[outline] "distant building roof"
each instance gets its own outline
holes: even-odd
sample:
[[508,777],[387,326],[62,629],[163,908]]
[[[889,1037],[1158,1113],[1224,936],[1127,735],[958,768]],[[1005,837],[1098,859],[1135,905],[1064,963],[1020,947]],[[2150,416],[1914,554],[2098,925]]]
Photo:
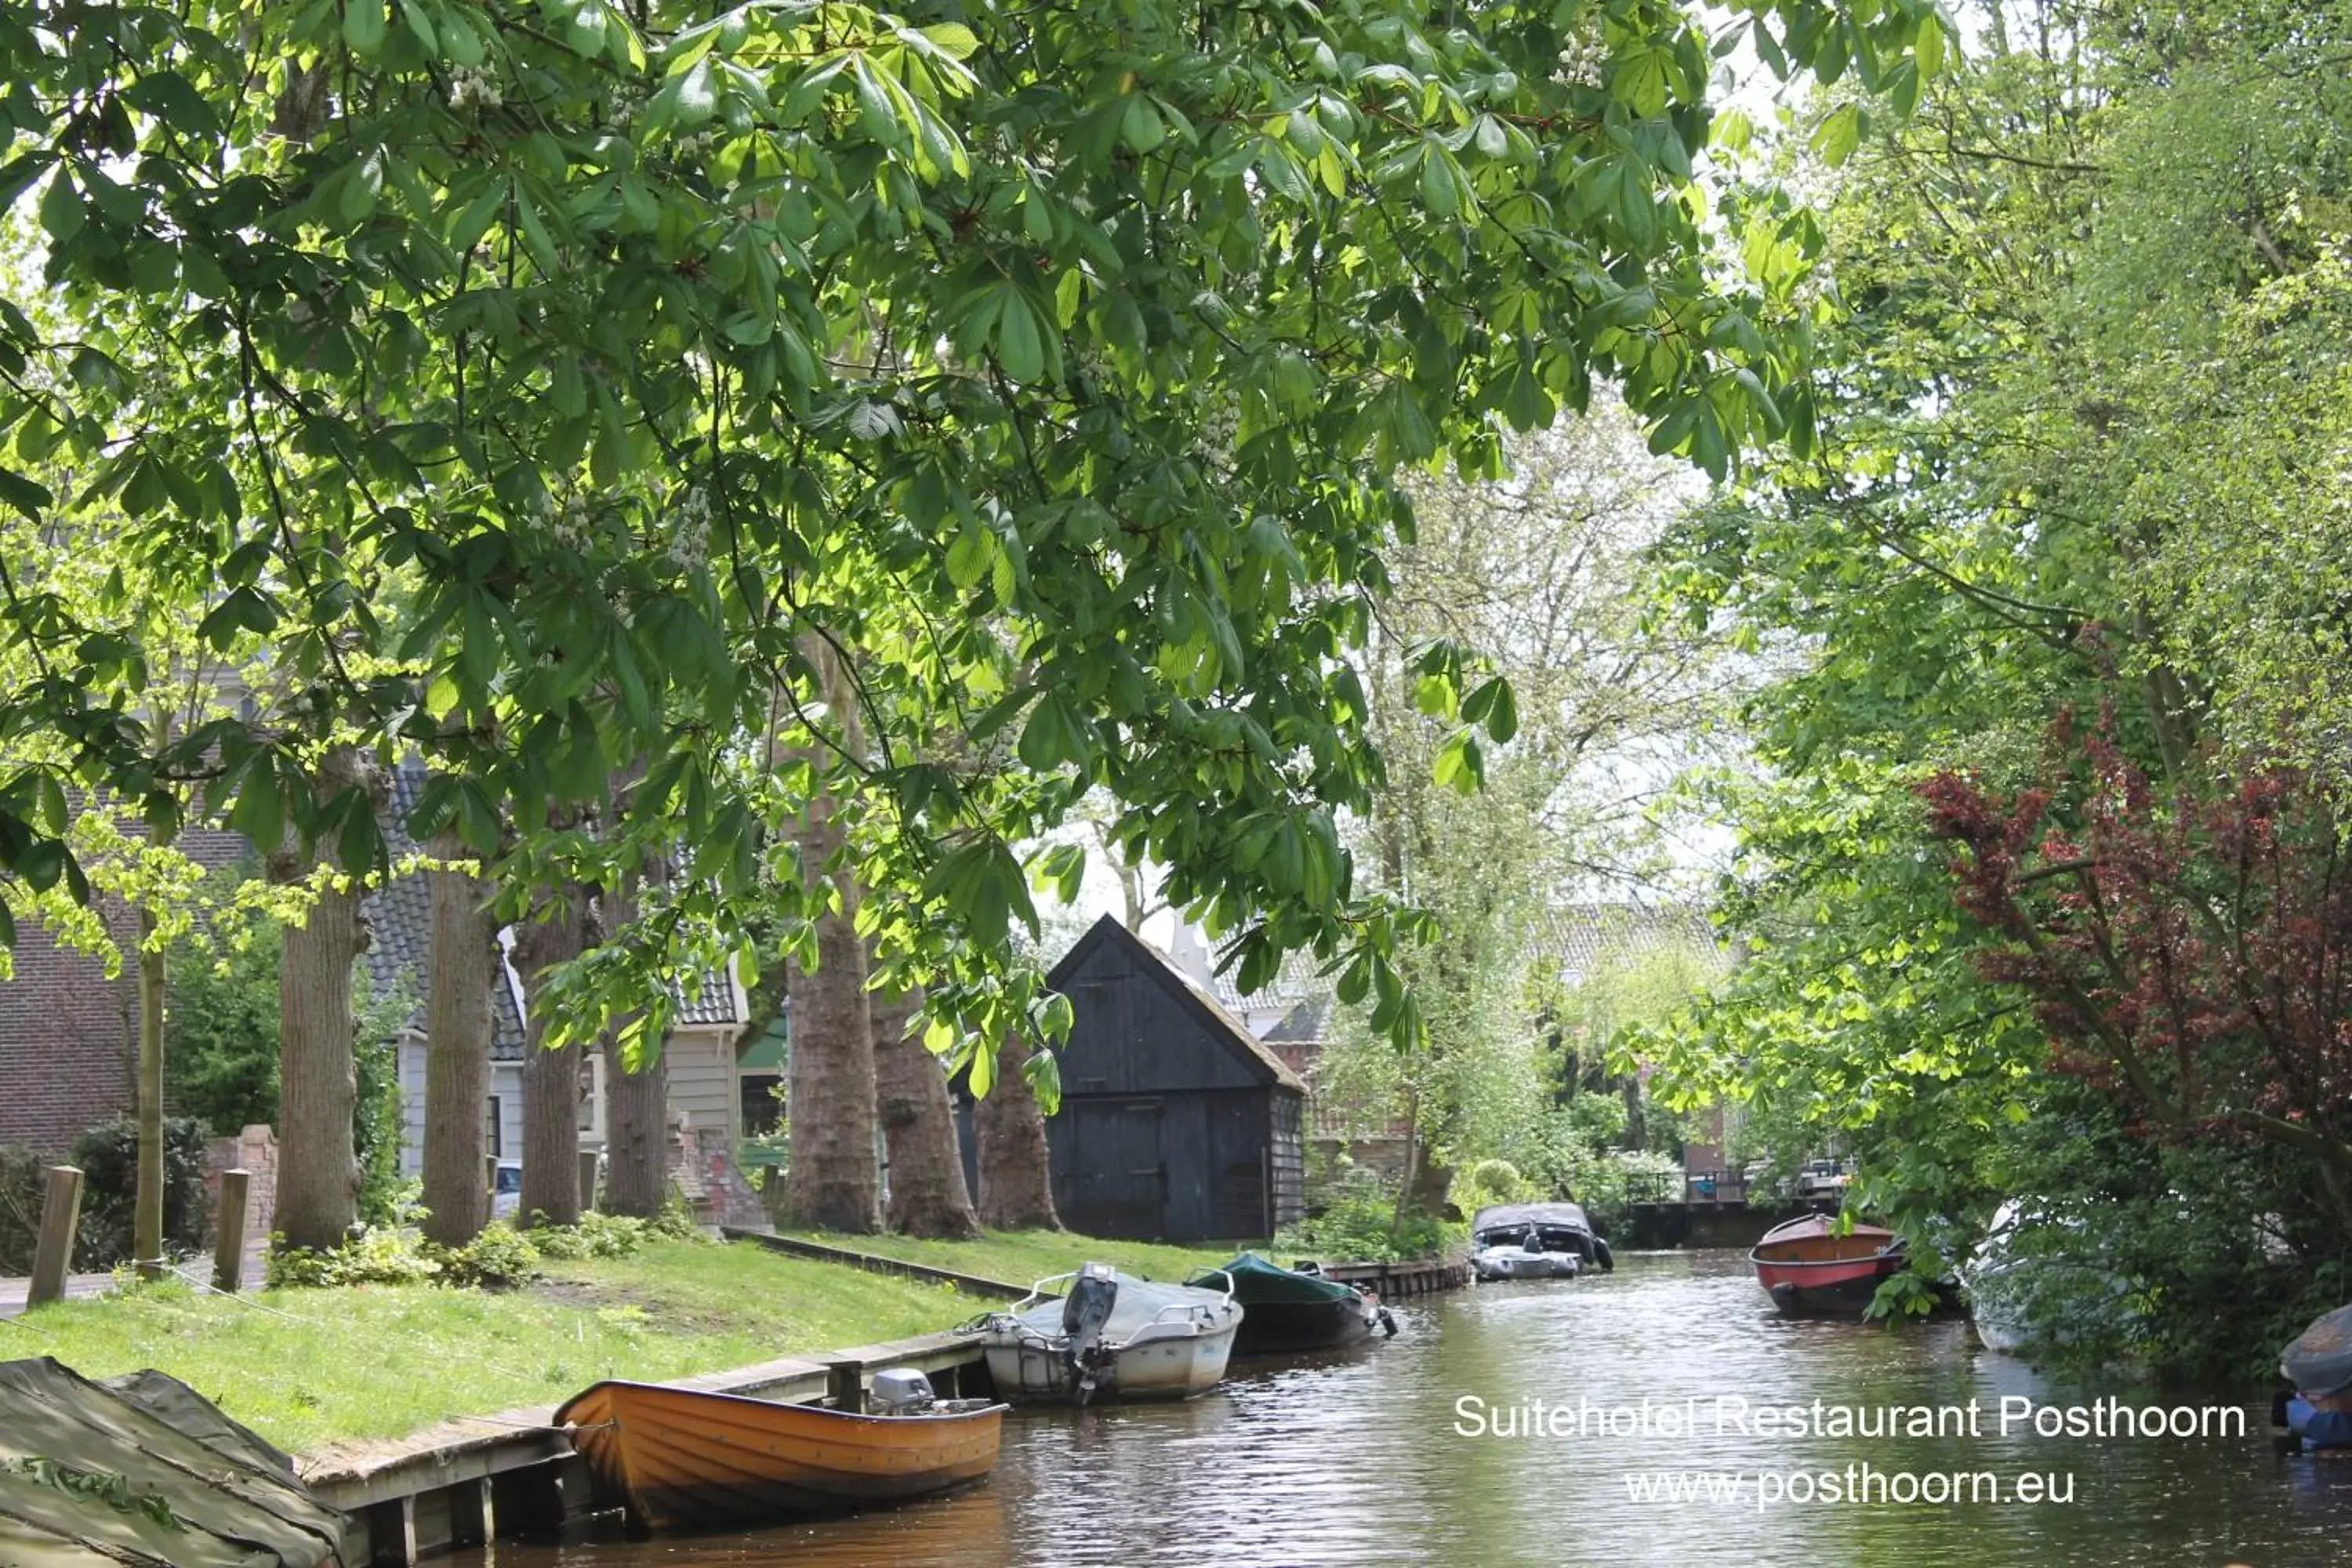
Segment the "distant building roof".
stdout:
[[1320,973],[1321,963],[1311,952],[1301,950],[1286,954],[1275,977],[1255,992],[1241,993],[1234,982],[1237,968],[1213,974],[1207,986],[1220,1005],[1229,1009],[1258,1009],[1311,1001],[1320,1003],[1328,1000],[1329,985]]
[[1061,988],[1091,950],[1106,942],[1120,945],[1162,977],[1202,1025],[1258,1069],[1262,1078],[1304,1094],[1305,1082],[1219,1001],[1210,989],[1194,982],[1168,953],[1129,931],[1115,918],[1106,914],[1074,943],[1047,977],[1049,985]]
[[1680,950],[1721,965],[1729,961],[1706,912],[1696,906],[1674,904],[1579,903],[1554,907],[1548,914],[1538,941],[1555,958],[1562,978],[1577,983],[1602,968],[1661,952]]
[[[406,1026],[422,1033],[430,956],[430,897],[428,874],[418,870],[395,879],[370,894],[364,908],[373,928],[368,961],[378,994],[385,994],[406,984],[416,1004]],[[492,994],[492,1059],[522,1060],[527,1047],[524,986],[501,946],[499,978]],[[383,826],[389,851],[394,861],[422,850],[406,827],[429,775],[422,761],[412,757],[394,770]],[[725,1027],[741,1022],[739,992],[723,973],[705,972],[698,991],[689,998],[682,987],[673,988],[679,1000],[672,1026]]]
[[[404,1027],[421,1034],[425,1028],[431,940],[430,888],[428,873],[412,870],[370,893],[362,907],[371,927],[371,944],[367,954],[371,980],[379,997],[406,986],[414,1005]],[[522,1060],[526,1048],[521,982],[502,952],[492,993],[492,1059],[509,1061]],[[394,862],[422,850],[406,826],[424,788],[428,773],[422,761],[411,758],[394,770],[382,827]]]

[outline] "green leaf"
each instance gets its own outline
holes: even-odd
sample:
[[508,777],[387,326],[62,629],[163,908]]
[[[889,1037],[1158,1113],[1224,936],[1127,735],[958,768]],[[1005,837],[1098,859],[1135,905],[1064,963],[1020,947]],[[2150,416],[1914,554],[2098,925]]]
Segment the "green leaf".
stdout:
[[373,56],[381,47],[387,33],[388,18],[381,0],[346,0],[343,16],[342,32],[345,41],[354,52],[362,56]]
[[1016,289],[1010,289],[997,318],[995,340],[997,358],[1007,377],[1018,383],[1033,383],[1044,377],[1045,353],[1037,317],[1024,294]]

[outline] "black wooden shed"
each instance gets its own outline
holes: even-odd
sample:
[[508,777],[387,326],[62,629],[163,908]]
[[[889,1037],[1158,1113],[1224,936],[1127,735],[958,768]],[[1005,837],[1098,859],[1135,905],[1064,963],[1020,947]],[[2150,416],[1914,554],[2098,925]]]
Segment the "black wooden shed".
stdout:
[[1079,939],[1050,973],[1050,984],[1071,1001],[1075,1024],[1058,1057],[1063,1102],[1046,1123],[1055,1202],[1065,1225],[1080,1233],[1124,1238],[1180,1240],[1265,1238],[1299,1216],[1303,1207],[1305,1086],[1247,1028],[1152,947],[1107,915]]

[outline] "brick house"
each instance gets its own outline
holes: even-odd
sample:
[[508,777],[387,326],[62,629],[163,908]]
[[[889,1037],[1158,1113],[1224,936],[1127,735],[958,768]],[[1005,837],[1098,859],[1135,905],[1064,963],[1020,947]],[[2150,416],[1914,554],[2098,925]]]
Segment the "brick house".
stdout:
[[[136,913],[117,899],[102,900],[100,911],[122,956],[121,974],[109,980],[104,959],[60,945],[51,933],[31,920],[19,920],[11,978],[0,984],[0,1144],[19,1144],[50,1155],[64,1153],[78,1135],[89,1127],[134,1111],[137,1039]],[[207,869],[233,866],[250,858],[250,848],[239,835],[190,828],[180,837],[180,847]]]

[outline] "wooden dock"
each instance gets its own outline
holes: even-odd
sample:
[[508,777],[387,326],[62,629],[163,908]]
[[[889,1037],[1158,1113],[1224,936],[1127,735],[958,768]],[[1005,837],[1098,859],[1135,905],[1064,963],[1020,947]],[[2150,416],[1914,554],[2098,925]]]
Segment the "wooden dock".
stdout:
[[[341,1446],[307,1457],[300,1465],[304,1479],[323,1502],[344,1512],[350,1521],[343,1555],[352,1568],[411,1564],[434,1552],[520,1535],[550,1535],[581,1526],[592,1512],[588,1473],[563,1430],[552,1425],[555,1405],[539,1405],[457,1419],[396,1441]],[[846,1396],[852,1376],[864,1387],[876,1371],[902,1367],[926,1373],[943,1397],[991,1393],[982,1350],[974,1337],[938,1333],[675,1380],[682,1387],[803,1404]],[[1027,1295],[1028,1287],[761,1232],[729,1228],[727,1236],[787,1255],[937,1283],[987,1300],[1010,1300]],[[1430,1258],[1410,1261],[1339,1263],[1324,1268],[1326,1277],[1343,1283],[1370,1285],[1388,1300],[1461,1288],[1471,1279],[1467,1259]]]
[[749,1242],[787,1256],[856,1268],[864,1271],[950,1285],[966,1293],[989,1299],[1016,1300],[1029,1294],[1029,1287],[877,1255],[873,1255],[763,1231],[724,1226],[721,1232],[730,1242]]
[[[320,1500],[347,1515],[344,1561],[354,1568],[378,1564],[412,1564],[431,1552],[522,1534],[555,1534],[591,1512],[587,1471],[562,1429],[551,1425],[555,1405],[541,1405],[454,1420],[394,1442],[338,1447],[301,1460],[303,1478]],[[982,1350],[973,1339],[943,1333],[838,1351],[815,1358],[784,1358],[740,1369],[676,1380],[677,1386],[799,1403],[819,1402],[834,1393],[837,1380],[855,1374],[865,1387],[875,1371],[904,1367],[927,1373],[944,1397],[979,1391],[985,1373]]]
[[1323,1276],[1341,1283],[1371,1285],[1385,1299],[1433,1293],[1464,1288],[1470,1284],[1472,1270],[1466,1258],[1433,1258],[1408,1261],[1366,1261],[1325,1265]]

